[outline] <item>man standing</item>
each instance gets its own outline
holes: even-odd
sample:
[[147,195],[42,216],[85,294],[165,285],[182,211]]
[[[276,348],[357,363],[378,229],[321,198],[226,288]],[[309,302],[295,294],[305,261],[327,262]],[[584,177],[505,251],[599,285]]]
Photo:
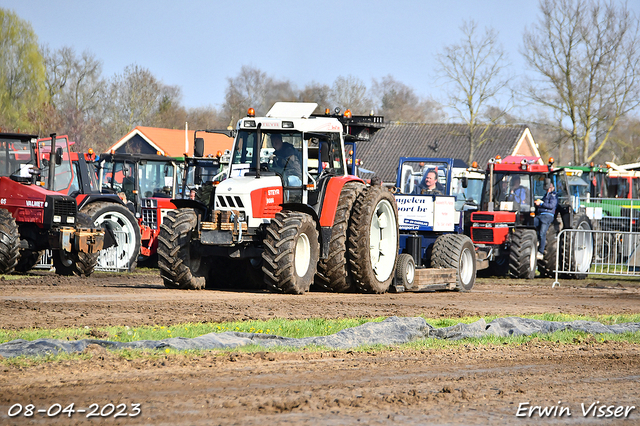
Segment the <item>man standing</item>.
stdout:
[[539,260],[543,259],[544,250],[546,245],[546,234],[555,217],[556,209],[558,201],[556,191],[551,179],[545,178],[543,187],[546,191],[545,195],[540,199],[535,200],[535,203],[538,209],[534,222],[538,235],[539,247],[537,255],[537,259]]

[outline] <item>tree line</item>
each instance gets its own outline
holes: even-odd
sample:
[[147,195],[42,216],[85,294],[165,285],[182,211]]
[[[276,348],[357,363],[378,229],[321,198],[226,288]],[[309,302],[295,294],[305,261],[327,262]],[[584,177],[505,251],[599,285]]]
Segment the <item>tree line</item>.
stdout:
[[640,102],[640,21],[623,3],[603,0],[540,0],[538,19],[524,30],[521,53],[528,66],[524,78],[515,73],[494,29],[480,29],[475,21],[462,22],[459,41],[443,47],[437,55],[436,75],[446,89],[446,98],[440,102],[418,94],[413,88],[388,75],[372,81],[369,87],[355,75],[338,76],[332,84],[310,82],[300,89],[289,80],[276,78],[255,67],[242,66],[237,75],[227,78],[224,98],[218,108],[211,106],[187,108],[181,104],[181,87],[164,84],[146,67],[134,63],[111,77],[103,77],[101,61],[88,51],[79,53],[72,47],[53,49],[39,44],[31,25],[11,11],[0,8],[0,124],[3,131],[18,131],[46,135],[52,132],[69,135],[78,150],[104,150],[138,125],[180,129],[188,122],[190,128],[227,128],[244,116],[248,107],[254,107],[258,115],[265,114],[275,101],[317,102],[321,108],[351,109],[354,114],[367,114],[372,110],[389,121],[412,122],[464,122],[470,150],[468,161],[473,160],[475,149],[486,142],[485,134],[490,125],[523,123],[529,125],[543,155],[554,155],[559,162],[577,164],[608,161],[621,163],[640,161],[640,119],[634,114]]

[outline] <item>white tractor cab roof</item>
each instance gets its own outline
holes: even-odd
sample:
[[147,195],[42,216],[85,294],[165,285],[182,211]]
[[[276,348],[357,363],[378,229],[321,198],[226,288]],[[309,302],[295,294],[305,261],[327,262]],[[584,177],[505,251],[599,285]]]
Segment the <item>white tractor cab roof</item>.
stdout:
[[265,117],[248,116],[239,120],[237,126],[237,130],[250,129],[255,129],[260,127],[264,130],[286,130],[290,129],[305,132],[343,132],[343,127],[338,119],[331,117],[320,117],[311,115],[319,104],[315,103],[276,102],[266,115]]

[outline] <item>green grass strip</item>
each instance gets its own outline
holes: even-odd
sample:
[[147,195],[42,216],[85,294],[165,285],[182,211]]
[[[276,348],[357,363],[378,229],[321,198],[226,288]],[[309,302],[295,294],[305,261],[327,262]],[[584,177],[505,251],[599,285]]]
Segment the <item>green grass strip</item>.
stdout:
[[[128,342],[140,340],[159,340],[171,337],[182,337],[191,338],[214,332],[224,332],[231,331],[267,334],[296,338],[331,335],[343,329],[358,326],[368,322],[379,322],[387,317],[375,318],[327,319],[316,318],[299,320],[273,319],[266,321],[240,321],[217,323],[186,323],[169,326],[160,325],[133,327],[125,326],[92,328],[88,327],[73,328],[43,329],[0,330],[0,344],[16,339],[33,340],[44,338],[67,340],[77,340],[90,338],[122,342]],[[550,321],[573,321],[578,320],[597,321],[606,325],[630,322],[640,322],[640,314],[624,315],[603,315],[593,316],[562,314],[539,314],[537,315],[525,315],[520,317]],[[424,318],[428,323],[437,328],[447,327],[460,323],[473,323],[482,317],[469,316],[460,318]],[[487,323],[502,316],[483,316]]]

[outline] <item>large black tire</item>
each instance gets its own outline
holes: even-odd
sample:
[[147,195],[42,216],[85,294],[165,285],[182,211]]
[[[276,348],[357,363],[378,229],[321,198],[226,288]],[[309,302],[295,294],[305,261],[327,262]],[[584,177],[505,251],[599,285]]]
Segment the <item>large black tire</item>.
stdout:
[[357,182],[348,182],[343,186],[338,203],[334,219],[330,240],[328,257],[319,261],[315,283],[324,288],[336,292],[346,292],[355,290],[352,277],[349,272],[347,257],[347,236],[351,212],[354,203],[357,197],[364,187],[363,183]]
[[[560,253],[563,254],[564,270],[576,272],[562,275],[569,278],[578,279],[586,279],[592,263],[594,252],[594,246],[591,223],[587,216],[583,214],[579,214],[574,216],[570,229],[586,231],[584,232],[572,232],[561,239],[559,246]],[[568,246],[566,253],[564,249]]]
[[108,249],[110,251],[116,251],[115,260],[114,264],[102,254],[98,259],[98,266],[108,268],[115,268],[119,270],[127,270],[131,272],[136,268],[138,257],[140,252],[141,240],[140,228],[137,220],[128,208],[121,204],[106,202],[95,202],[84,206],[81,211],[89,215],[92,219],[94,226],[107,228],[115,233],[118,240],[118,245]]
[[158,266],[166,288],[194,290],[203,289],[206,285],[206,279],[208,272],[207,263],[202,261],[201,257],[192,247],[191,235],[197,224],[197,215],[193,209],[179,209],[169,211],[163,220],[158,238]]
[[26,250],[20,250],[20,257],[16,266],[15,269],[16,272],[25,273],[32,269],[38,262],[43,252],[42,251]]
[[509,276],[514,278],[531,279],[535,278],[537,262],[536,258],[537,250],[537,238],[535,230],[527,229],[514,229],[510,237],[509,262]]
[[475,248],[472,241],[468,236],[461,234],[445,234],[438,237],[434,243],[431,260],[431,268],[451,268],[456,269],[456,290],[464,292],[469,291],[473,288],[476,277],[476,263]]
[[414,258],[410,255],[406,253],[403,253],[398,255],[395,274],[396,280],[396,286],[403,286],[405,290],[410,290],[414,288],[415,284],[415,278],[416,266]]
[[320,248],[319,246],[318,233],[314,219],[307,214],[289,211],[280,211],[271,221],[267,229],[267,235],[264,241],[263,261],[264,281],[268,288],[275,291],[293,294],[302,294],[308,291],[316,274]]
[[[53,250],[53,264],[56,270],[56,274],[68,276],[75,275],[84,276],[88,277],[92,274],[96,266],[99,253],[86,253],[73,251],[68,253],[61,249],[57,250]],[[94,228],[93,222],[90,216],[84,213],[78,212],[76,219],[76,226],[84,228]]]
[[546,235],[546,243],[543,255],[543,259],[537,261],[538,271],[541,277],[547,278],[554,277],[555,265],[556,265],[557,243],[557,237],[559,230],[559,224],[554,221],[549,228]]
[[394,196],[386,188],[379,186],[368,186],[358,196],[352,210],[347,243],[349,265],[356,287],[361,291],[367,293],[385,293],[393,280],[399,245],[398,222],[398,214]]
[[9,274],[13,272],[18,262],[20,237],[17,224],[9,211],[5,209],[0,209],[0,274]]

